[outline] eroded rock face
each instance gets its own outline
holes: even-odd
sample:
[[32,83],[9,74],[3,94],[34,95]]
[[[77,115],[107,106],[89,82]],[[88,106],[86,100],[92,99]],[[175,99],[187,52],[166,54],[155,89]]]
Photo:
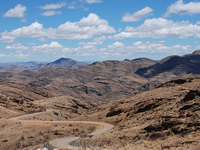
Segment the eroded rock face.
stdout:
[[120,114],[125,110],[121,109],[116,109],[118,110],[110,110],[106,115],[106,117],[110,117],[115,116]]
[[10,97],[14,101],[18,101],[22,102],[23,101],[33,101],[42,99],[52,97],[52,94],[49,92],[42,89],[40,89],[23,84],[12,82],[7,82],[5,83],[0,83],[0,95],[5,95],[6,97]]
[[19,100],[15,98],[5,97],[7,96],[2,96],[0,99],[0,106],[1,106],[10,110],[16,111],[18,112],[31,114],[32,113],[41,112],[46,111],[46,108],[44,106],[40,106],[36,105],[31,102],[28,102],[24,100]]
[[101,118],[105,121],[115,124],[116,135],[119,134],[119,138],[136,142],[141,139],[146,140],[163,140],[170,137],[175,136],[185,137],[189,135],[193,135],[200,136],[199,132],[200,130],[200,77],[188,77],[167,82],[167,83],[156,89],[151,91],[141,93],[134,96],[111,102],[98,108],[91,116],[95,117],[95,113],[97,114],[96,118]]
[[200,91],[196,90],[190,90],[187,94],[183,99],[182,101],[181,99],[181,102],[185,102],[190,101],[198,97],[200,97]]
[[[8,82],[10,83],[4,83],[0,84],[0,106],[4,107],[6,109],[15,111],[19,113],[29,113],[27,114],[38,112],[46,111],[46,108],[43,106],[39,106],[35,104],[33,104],[33,101],[42,99],[46,98],[51,97],[51,94],[48,93],[38,89],[25,85],[17,83],[13,83]],[[6,114],[6,111],[5,112]]]
[[[162,137],[166,137],[167,135],[172,133],[176,135],[178,135],[178,134],[183,136],[189,134],[193,132],[197,132],[200,128],[200,94],[198,90],[188,90],[190,91],[183,93],[186,95],[181,99],[173,100],[175,103],[174,107],[170,108],[169,110],[173,115],[174,116],[167,115],[167,111],[163,116],[158,116],[155,118],[155,122],[151,124],[143,129],[147,132],[147,136],[149,136],[149,138],[154,138],[152,139],[161,138],[158,135],[163,135]],[[151,105],[157,104],[157,106],[159,105],[162,109],[162,105],[153,102]],[[154,133],[159,134],[155,136],[152,137],[152,134],[156,134]],[[164,102],[163,105],[165,105]]]

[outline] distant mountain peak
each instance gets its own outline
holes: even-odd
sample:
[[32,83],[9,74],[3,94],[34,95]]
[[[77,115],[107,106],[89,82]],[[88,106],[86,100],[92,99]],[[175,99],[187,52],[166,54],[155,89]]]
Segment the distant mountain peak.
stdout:
[[65,58],[63,57],[61,58],[60,58],[56,60],[53,62],[51,63],[59,63],[65,61],[75,61],[69,58]]
[[78,61],[73,60],[70,58],[65,58],[63,57],[53,62],[49,63],[45,66],[43,67],[46,68],[53,68],[55,69],[63,67],[66,68],[72,69],[76,69],[87,65],[83,63]]

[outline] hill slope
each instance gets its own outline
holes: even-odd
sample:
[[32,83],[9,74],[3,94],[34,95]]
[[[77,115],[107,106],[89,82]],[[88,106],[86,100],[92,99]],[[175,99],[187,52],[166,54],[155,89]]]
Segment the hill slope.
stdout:
[[159,75],[161,76],[162,74],[166,73],[170,75],[174,75],[179,76],[189,74],[200,74],[200,68],[199,70],[200,62],[200,56],[197,52],[197,51],[192,54],[187,55],[180,57],[182,56],[170,56],[163,59],[156,64],[148,67],[146,68],[141,68],[137,70],[137,74],[146,78],[152,78]]
[[33,101],[46,98],[52,97],[53,96],[49,93],[42,90],[25,85],[17,83],[1,83],[0,86],[0,99],[1,115],[0,117],[9,117],[14,116],[25,113],[31,113],[43,111],[47,110],[43,107],[33,104]]
[[[26,114],[44,111],[46,111],[46,109],[50,109],[52,111],[57,112],[53,115],[55,116],[55,114],[60,115],[62,119],[71,118],[77,116],[81,114],[89,109],[101,104],[95,101],[89,102],[91,101],[86,101],[74,98],[69,96],[55,97],[51,91],[47,91],[22,84],[11,82],[7,83],[1,83],[0,86],[0,105],[1,111],[0,109],[1,114],[0,118],[15,116],[26,113]],[[47,119],[47,117],[42,116],[43,118]]]
[[198,145],[198,140],[200,140],[200,77],[192,77],[188,78],[184,78],[171,81],[164,84],[159,88],[155,89],[151,91],[141,93],[134,96],[122,99],[112,102],[106,104],[101,106],[86,114],[80,117],[81,118],[87,120],[97,120],[111,123],[115,125],[115,127],[110,134],[106,135],[109,137],[112,137],[115,142],[121,143],[126,142],[135,143],[131,148],[137,147],[138,144],[143,144],[144,140],[145,142],[150,144],[145,149],[160,149],[160,146],[173,147],[181,147],[185,149],[192,149],[192,146]]

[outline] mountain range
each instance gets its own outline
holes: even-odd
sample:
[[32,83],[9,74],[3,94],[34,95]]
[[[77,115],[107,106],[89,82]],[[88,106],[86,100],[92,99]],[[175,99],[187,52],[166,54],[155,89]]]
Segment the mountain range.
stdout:
[[76,69],[80,67],[86,66],[88,62],[84,63],[73,60],[69,58],[61,58],[57,60],[56,61],[47,63],[48,62],[39,62],[33,61],[29,62],[15,63],[1,63],[0,65],[0,69],[3,70],[8,70],[21,71],[28,70],[33,71],[37,71],[41,69],[42,68],[53,68],[55,69],[63,67],[66,68],[72,69]]
[[[123,61],[112,61],[96,62],[92,64],[88,65],[83,64],[69,59],[62,58],[52,63],[45,64],[46,67],[38,67],[41,69],[39,71],[35,71],[25,70],[20,72],[12,71],[0,71],[0,82],[16,82],[22,84],[28,85],[35,88],[38,88],[47,92],[54,96],[61,96],[66,95],[78,98],[89,100],[94,100],[109,101],[118,99],[136,94],[145,91],[153,89],[157,87],[165,82],[175,78],[178,78],[191,75],[196,75],[200,74],[200,59],[199,50],[193,53],[182,56],[170,56],[158,61],[153,60],[146,58],[141,58],[130,60],[127,59]],[[64,68],[68,66],[69,68]],[[68,69],[73,68],[75,69]]]

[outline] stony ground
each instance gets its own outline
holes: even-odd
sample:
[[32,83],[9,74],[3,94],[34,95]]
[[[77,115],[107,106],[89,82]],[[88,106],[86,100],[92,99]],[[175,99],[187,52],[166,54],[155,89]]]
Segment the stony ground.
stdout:
[[77,99],[70,97],[49,98],[32,102],[24,102],[18,101],[5,97],[1,97],[1,109],[0,110],[2,114],[0,124],[0,148],[11,150],[16,149],[35,149],[40,147],[52,139],[57,138],[74,135],[79,135],[85,132],[90,132],[96,128],[94,126],[71,124],[66,125],[62,124],[51,124],[23,123],[19,121],[6,120],[11,117],[22,115],[31,111],[23,111],[19,109],[10,109],[10,107],[6,107],[8,102],[17,108],[23,108],[23,110],[27,110],[31,109],[41,111],[37,109],[40,108],[50,109],[50,112],[45,112],[41,115],[32,116],[24,119],[29,120],[64,120],[64,119],[106,122],[113,124],[115,127],[107,133],[97,138],[93,137],[88,139],[81,139],[83,143],[88,143],[91,145],[97,145],[104,149],[128,149],[132,150],[137,149],[152,149],[189,150],[200,150],[200,77],[197,76],[173,80],[162,85],[158,88],[154,90],[138,94],[134,96],[128,97],[115,101],[110,102],[95,108],[99,104],[89,104]]
[[104,134],[105,138],[112,139],[109,144],[115,146],[118,144],[120,148],[124,145],[131,147],[131,149],[136,149],[141,146],[147,149],[161,149],[162,146],[165,149],[199,149],[200,135],[200,77],[195,77],[191,78],[187,78],[179,79],[168,82],[157,89],[139,94],[116,101],[111,102],[94,109],[86,116],[81,116],[76,119],[83,118],[90,120],[99,120],[111,123],[115,125],[115,127],[109,134],[105,135]]

